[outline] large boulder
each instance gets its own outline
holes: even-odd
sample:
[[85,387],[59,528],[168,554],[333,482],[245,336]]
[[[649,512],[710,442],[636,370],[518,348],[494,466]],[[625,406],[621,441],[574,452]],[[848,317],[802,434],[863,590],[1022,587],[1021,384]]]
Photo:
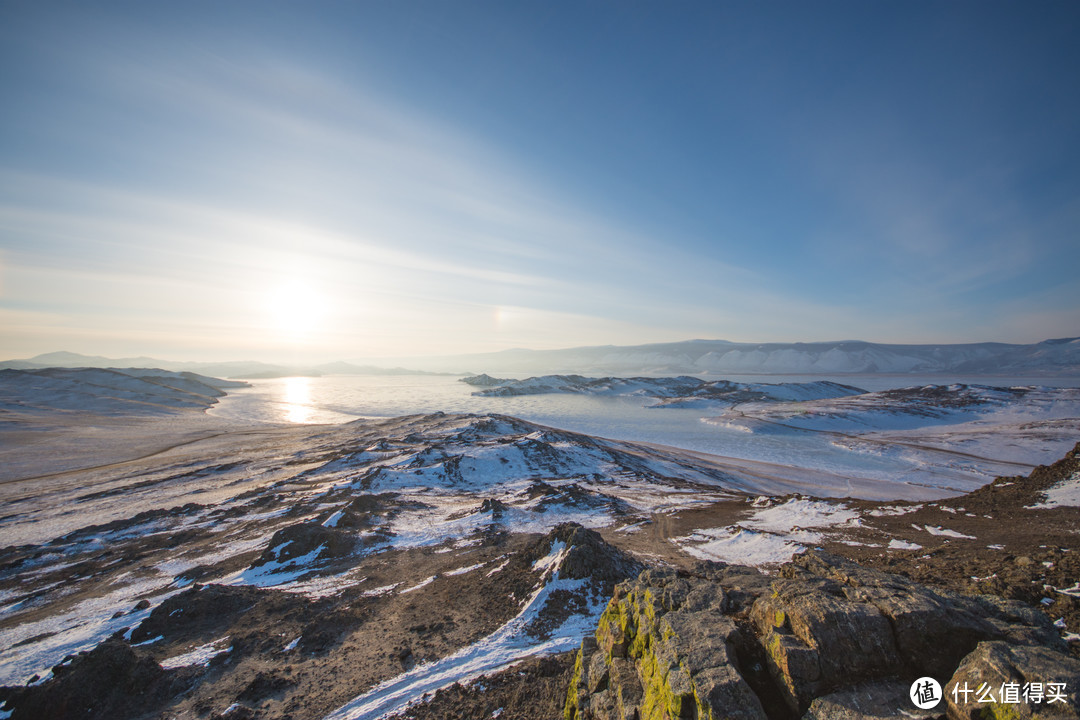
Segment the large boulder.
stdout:
[[[749,568],[709,564],[688,572],[648,570],[632,581],[618,584],[594,634],[581,646],[565,707],[566,720],[725,718],[803,717],[807,720],[840,720],[939,717],[947,711],[954,720],[1004,716],[1002,709],[942,702],[926,711],[916,707],[908,694],[914,680],[926,676],[937,678],[947,696],[955,682],[998,682],[1058,678],[1073,692],[1053,709],[1045,703],[1033,710],[1038,717],[1078,717],[1076,692],[1080,690],[1080,662],[1073,659],[1046,615],[1017,602],[944,593],[819,551],[811,551],[796,557],[771,578]],[[1034,706],[1025,706],[1008,717],[1030,717]]]

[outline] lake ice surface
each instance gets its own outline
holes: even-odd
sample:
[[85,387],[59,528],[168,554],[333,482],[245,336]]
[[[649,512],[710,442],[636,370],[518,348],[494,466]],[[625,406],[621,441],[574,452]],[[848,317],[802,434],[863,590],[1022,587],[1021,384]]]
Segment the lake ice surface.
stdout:
[[[972,490],[999,475],[1025,472],[1033,465],[1055,461],[1075,443],[1074,433],[1020,433],[1019,424],[994,424],[993,418],[971,418],[975,425],[961,423],[910,430],[893,445],[886,436],[873,443],[854,442],[842,434],[796,429],[781,433],[758,433],[702,421],[718,414],[717,409],[657,408],[653,399],[634,396],[608,396],[552,394],[505,397],[482,397],[471,394],[477,389],[452,376],[357,376],[254,380],[251,388],[230,391],[208,414],[224,419],[279,423],[340,423],[359,418],[382,418],[441,411],[449,413],[504,414],[563,429],[611,439],[667,445],[724,457],[815,470],[848,477],[923,483],[960,491]],[[809,382],[826,379],[874,391],[931,384],[945,385],[959,382],[1000,386],[1037,385],[1072,388],[1080,383],[1076,378],[980,377],[891,375],[823,376],[757,376],[727,376],[734,382]],[[972,444],[971,429],[995,432],[994,441]],[[1065,413],[1077,424],[1080,408]],[[964,445],[964,455],[954,454],[954,445]]]

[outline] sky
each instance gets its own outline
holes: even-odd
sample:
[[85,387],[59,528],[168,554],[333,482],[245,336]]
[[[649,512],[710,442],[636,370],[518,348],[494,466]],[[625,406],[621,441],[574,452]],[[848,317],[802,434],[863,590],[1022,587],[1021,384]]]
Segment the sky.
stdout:
[[310,361],[712,339],[751,342],[861,340],[904,343],[1025,342],[1080,335],[1080,42],[1080,6],[1073,2],[530,2],[78,2],[0,1],[0,360],[62,350],[112,356],[149,355],[180,360]]

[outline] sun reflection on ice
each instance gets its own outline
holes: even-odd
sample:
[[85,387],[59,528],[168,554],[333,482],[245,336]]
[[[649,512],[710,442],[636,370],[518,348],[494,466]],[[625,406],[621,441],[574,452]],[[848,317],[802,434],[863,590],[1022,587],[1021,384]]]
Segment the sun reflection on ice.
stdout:
[[284,390],[282,413],[285,421],[293,423],[311,423],[314,412],[311,402],[311,396],[310,379],[306,377],[291,377],[284,379],[283,392]]

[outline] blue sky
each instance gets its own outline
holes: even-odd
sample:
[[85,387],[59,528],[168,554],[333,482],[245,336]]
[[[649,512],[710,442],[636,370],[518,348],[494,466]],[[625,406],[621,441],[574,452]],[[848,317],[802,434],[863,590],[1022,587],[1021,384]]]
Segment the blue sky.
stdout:
[[603,2],[42,3],[0,2],[0,355],[15,358],[58,349],[110,355],[149,354],[181,359],[335,359],[718,338],[742,341],[869,340],[883,342],[1031,341],[1080,334],[1080,95],[1074,88],[1080,72],[1080,8],[1074,3],[625,3]]

